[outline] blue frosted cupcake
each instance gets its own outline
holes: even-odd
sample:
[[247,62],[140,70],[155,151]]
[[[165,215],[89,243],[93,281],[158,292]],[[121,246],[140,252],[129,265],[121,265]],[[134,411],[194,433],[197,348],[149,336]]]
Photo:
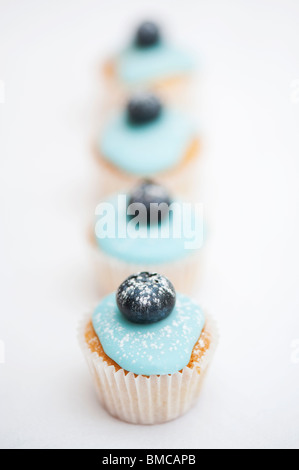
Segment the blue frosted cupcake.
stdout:
[[198,397],[207,368],[217,345],[217,333],[213,321],[205,314],[197,303],[185,295],[177,293],[169,280],[156,273],[143,272],[131,276],[122,283],[116,292],[103,299],[93,313],[84,320],[79,336],[82,349],[88,363],[101,402],[112,415],[127,422],[142,424],[153,424],[162,423],[176,418],[188,410],[195,402]]
[[97,159],[100,165],[101,175],[101,191],[103,195],[132,187],[142,177],[148,177],[153,178],[181,196],[191,196],[198,185],[197,177],[199,145],[197,131],[193,122],[184,114],[174,109],[164,106],[156,96],[144,93],[135,96],[130,100],[124,110],[118,113],[104,126],[97,144]]
[[149,180],[142,182],[129,193],[115,195],[104,203],[99,205],[93,240],[93,257],[96,267],[98,283],[103,293],[111,292],[117,288],[121,281],[132,273],[142,270],[149,271],[158,271],[165,275],[171,280],[178,290],[185,292],[192,292],[194,286],[199,280],[199,273],[202,267],[202,247],[204,239],[204,226],[200,206],[190,205],[171,197],[164,187]]
[[146,21],[139,26],[130,44],[123,49],[105,65],[104,71],[107,83],[110,88],[110,96],[119,101],[124,99],[133,90],[137,88],[146,88],[160,93],[166,98],[175,98],[177,103],[179,96],[183,97],[190,83],[192,75],[195,70],[195,65],[193,60],[189,54],[182,50],[170,44],[164,37],[158,25],[152,22]]

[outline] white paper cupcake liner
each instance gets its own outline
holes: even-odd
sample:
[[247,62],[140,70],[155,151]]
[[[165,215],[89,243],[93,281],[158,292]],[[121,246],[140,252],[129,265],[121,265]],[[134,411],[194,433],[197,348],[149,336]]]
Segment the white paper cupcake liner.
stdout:
[[218,343],[218,333],[216,325],[210,317],[206,316],[205,330],[211,337],[210,347],[199,361],[192,368],[186,367],[181,371],[171,375],[153,376],[147,377],[130,373],[125,374],[123,369],[116,371],[115,366],[110,366],[96,353],[90,350],[85,339],[85,332],[87,324],[91,318],[90,313],[81,324],[78,334],[80,345],[87,362],[101,403],[112,416],[127,422],[137,424],[159,424],[175,419],[189,410],[198,398],[205,375]]
[[191,254],[180,260],[166,263],[150,264],[136,264],[123,261],[104,253],[95,241],[91,246],[91,262],[94,268],[95,278],[99,289],[99,293],[105,295],[117,290],[124,280],[134,273],[143,272],[157,272],[168,278],[172,283],[177,291],[187,294],[192,294],[195,288],[200,284],[204,265],[204,255],[202,250]]

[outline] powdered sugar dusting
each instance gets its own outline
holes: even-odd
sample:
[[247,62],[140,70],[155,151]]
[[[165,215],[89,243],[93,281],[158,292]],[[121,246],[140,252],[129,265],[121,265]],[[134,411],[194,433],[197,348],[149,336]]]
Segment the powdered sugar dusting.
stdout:
[[155,303],[157,309],[163,309],[162,301],[165,297],[165,294],[169,295],[175,302],[175,292],[168,280],[164,277],[154,273],[150,275],[150,280],[145,283],[143,273],[142,273],[127,279],[123,285],[121,290],[118,291],[117,295],[120,302],[124,304],[133,293],[135,298],[143,307],[149,306],[153,303]]
[[[160,375],[174,373],[184,368],[189,362],[193,348],[199,337],[204,326],[205,320],[202,310],[196,303],[185,296],[178,294],[176,305],[172,313],[162,321],[152,324],[141,325],[132,323],[126,320],[117,307],[114,294],[104,299],[94,313],[93,318],[93,325],[106,354],[124,369],[138,374],[149,375]],[[140,296],[147,303],[147,287],[142,282],[140,286]],[[133,286],[128,286],[127,291],[128,293]],[[125,291],[122,295],[127,295]],[[164,286],[159,288],[168,288]]]

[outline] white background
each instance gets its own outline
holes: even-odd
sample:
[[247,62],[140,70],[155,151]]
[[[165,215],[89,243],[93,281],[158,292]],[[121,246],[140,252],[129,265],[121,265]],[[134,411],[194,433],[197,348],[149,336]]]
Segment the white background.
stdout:
[[[0,339],[5,345],[5,363],[0,365],[0,447],[19,448],[212,448],[299,447],[299,355],[294,342],[299,340],[299,229],[298,216],[299,194],[299,103],[294,92],[299,75],[299,2],[295,0],[149,0],[34,0],[0,0],[0,79],[5,82],[6,102],[0,105],[0,288],[1,294]],[[76,327],[79,319],[99,299],[88,256],[87,230],[96,204],[97,180],[91,153],[93,130],[101,113],[98,105],[100,94],[99,64],[121,45],[132,24],[144,17],[161,18],[168,27],[170,36],[179,44],[188,46],[196,52],[201,68],[199,85],[203,99],[198,114],[204,139],[204,203],[210,226],[205,279],[197,294],[202,305],[218,320],[221,342],[200,400],[195,409],[179,420],[162,426],[138,427],[114,420],[99,406],[76,339]]]

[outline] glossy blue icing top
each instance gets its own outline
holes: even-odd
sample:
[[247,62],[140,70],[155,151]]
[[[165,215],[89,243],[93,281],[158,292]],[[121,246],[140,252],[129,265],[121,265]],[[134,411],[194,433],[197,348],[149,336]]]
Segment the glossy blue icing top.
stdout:
[[184,158],[188,149],[196,135],[195,127],[188,117],[172,110],[164,110],[159,118],[152,122],[144,125],[131,125],[125,112],[110,121],[102,133],[99,143],[100,154],[107,160],[118,168],[128,173],[139,176],[152,176],[177,166]]
[[124,50],[116,59],[116,72],[121,81],[130,85],[145,83],[162,79],[166,79],[191,73],[194,69],[194,62],[186,53],[163,42],[155,46],[147,48],[141,48],[133,45]]
[[[111,203],[111,215],[109,214],[115,225],[115,236],[104,235],[100,225],[96,224],[95,232],[98,245],[106,254],[126,262],[139,265],[156,265],[179,260],[191,255],[202,246],[205,236],[204,231],[205,229],[202,218],[192,210],[190,219],[176,217],[175,215],[183,211],[184,203],[179,201],[175,201],[174,210],[169,223],[170,230],[168,238],[162,238],[168,226],[168,218],[162,221],[160,226],[155,227],[159,230],[157,238],[150,237],[150,230],[147,225],[141,225],[137,224],[134,229],[134,238],[131,237],[127,230],[128,224],[128,220],[126,216],[126,204],[119,208],[117,195],[107,203]],[[191,247],[187,243],[198,241],[199,247]],[[181,238],[176,236],[181,233]]]
[[158,323],[142,325],[129,322],[120,312],[117,306],[115,294],[111,294],[102,301],[93,314],[92,318],[93,326],[106,354],[125,370],[136,374],[144,376],[173,374],[183,369],[189,363],[193,348],[201,335],[205,322],[205,317],[200,307],[186,296],[178,294],[175,310],[166,318]]

